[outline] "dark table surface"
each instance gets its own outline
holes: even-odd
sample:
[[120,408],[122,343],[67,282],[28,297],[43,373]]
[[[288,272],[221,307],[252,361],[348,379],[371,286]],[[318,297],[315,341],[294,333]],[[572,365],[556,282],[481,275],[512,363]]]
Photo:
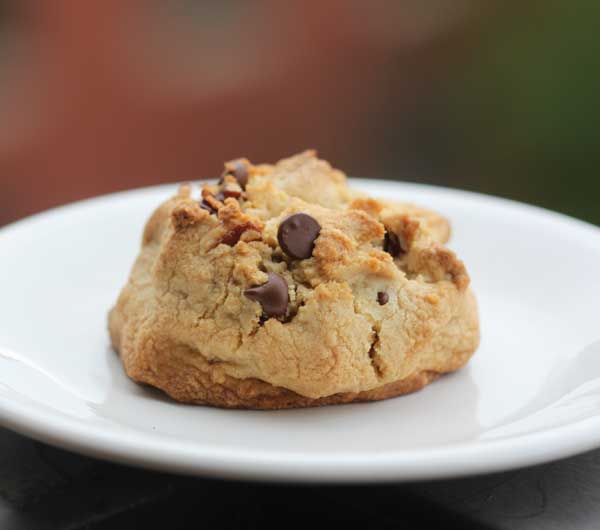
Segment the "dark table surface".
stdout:
[[130,468],[69,453],[0,429],[0,530],[56,529],[107,529],[116,530],[146,527],[185,528],[252,528],[305,529],[324,517],[331,523],[348,528],[474,528],[524,530],[543,529],[600,530],[600,450],[556,462],[515,471],[471,478],[396,485],[326,486],[304,486],[233,482],[184,477]]

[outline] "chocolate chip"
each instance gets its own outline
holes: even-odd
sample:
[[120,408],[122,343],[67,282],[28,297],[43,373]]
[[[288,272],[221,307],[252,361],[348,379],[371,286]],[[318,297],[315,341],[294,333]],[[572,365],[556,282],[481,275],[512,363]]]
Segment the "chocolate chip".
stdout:
[[297,213],[287,217],[280,223],[277,236],[279,244],[282,249],[288,256],[298,259],[305,259],[311,257],[314,247],[314,243],[320,232],[321,228],[319,224],[314,218],[307,214],[303,213]]
[[385,292],[378,292],[377,295],[377,300],[380,305],[384,305],[388,303],[389,299],[389,295]]
[[[248,162],[244,159],[237,159],[225,163],[225,171],[224,175],[231,175],[235,178],[242,189],[245,189],[248,181]],[[224,179],[223,180],[223,176],[219,182],[222,183]]]
[[205,210],[212,214],[216,212],[216,210],[210,206],[207,202],[203,200],[199,204],[200,207]]
[[275,273],[268,273],[268,281],[264,284],[246,289],[243,294],[250,299],[260,303],[264,312],[268,317],[285,315],[288,306],[289,300],[288,286],[286,280],[281,276]]
[[216,213],[218,209],[218,205],[214,202],[216,201],[223,202],[225,198],[223,192],[219,192],[215,195],[209,194],[205,196],[199,204],[201,208],[205,209],[211,213]]
[[407,251],[405,245],[397,235],[391,232],[386,231],[384,238],[383,249],[395,258],[399,256]]

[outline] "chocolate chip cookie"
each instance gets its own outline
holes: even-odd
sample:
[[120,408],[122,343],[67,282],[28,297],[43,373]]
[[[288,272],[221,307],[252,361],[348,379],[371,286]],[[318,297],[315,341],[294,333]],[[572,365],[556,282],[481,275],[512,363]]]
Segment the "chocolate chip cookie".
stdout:
[[110,336],[130,378],[159,388],[176,400],[225,407],[271,409],[378,400],[417,390],[443,374],[464,366],[479,344],[478,312],[464,264],[445,246],[451,229],[442,216],[414,205],[371,198],[349,187],[345,175],[310,150],[272,165],[255,165],[244,158],[228,162],[217,184],[206,184],[196,198],[190,186],[182,186],[178,194],[157,208],[145,227],[140,254],[109,318]]

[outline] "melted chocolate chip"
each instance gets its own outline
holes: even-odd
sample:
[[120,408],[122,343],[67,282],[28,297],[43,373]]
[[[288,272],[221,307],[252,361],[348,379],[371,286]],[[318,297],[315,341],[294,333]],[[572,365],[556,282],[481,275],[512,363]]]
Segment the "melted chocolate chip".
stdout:
[[406,252],[405,246],[399,237],[395,234],[391,232],[386,231],[384,238],[383,249],[387,252],[393,257],[397,257]]
[[[227,162],[225,165],[225,171],[224,175],[231,175],[235,178],[242,189],[245,189],[248,181],[248,164],[246,160],[242,159],[238,159]],[[223,176],[219,182],[219,183],[223,183]]]
[[389,295],[385,292],[378,292],[377,295],[377,300],[380,305],[384,305],[388,303],[389,299]]
[[319,224],[314,218],[307,214],[303,213],[299,213],[288,216],[284,219],[279,226],[277,236],[279,244],[282,249],[288,256],[298,259],[305,259],[311,257],[314,247],[314,243],[319,235],[321,228]]
[[285,315],[288,306],[289,300],[288,286],[286,280],[281,276],[275,273],[268,273],[268,281],[264,284],[246,289],[243,294],[251,300],[252,300],[260,303],[265,314],[269,317]]

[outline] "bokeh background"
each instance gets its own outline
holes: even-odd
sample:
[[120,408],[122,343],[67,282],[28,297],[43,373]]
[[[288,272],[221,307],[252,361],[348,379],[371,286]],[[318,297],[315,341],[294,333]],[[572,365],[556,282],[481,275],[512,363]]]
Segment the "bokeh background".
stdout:
[[596,0],[386,0],[251,1],[61,0],[0,0],[0,225],[51,206],[120,189],[219,175],[224,160],[244,155],[254,161],[272,161],[311,146],[351,175],[433,183],[491,193],[545,206],[600,224],[599,144],[600,102],[600,3]]

